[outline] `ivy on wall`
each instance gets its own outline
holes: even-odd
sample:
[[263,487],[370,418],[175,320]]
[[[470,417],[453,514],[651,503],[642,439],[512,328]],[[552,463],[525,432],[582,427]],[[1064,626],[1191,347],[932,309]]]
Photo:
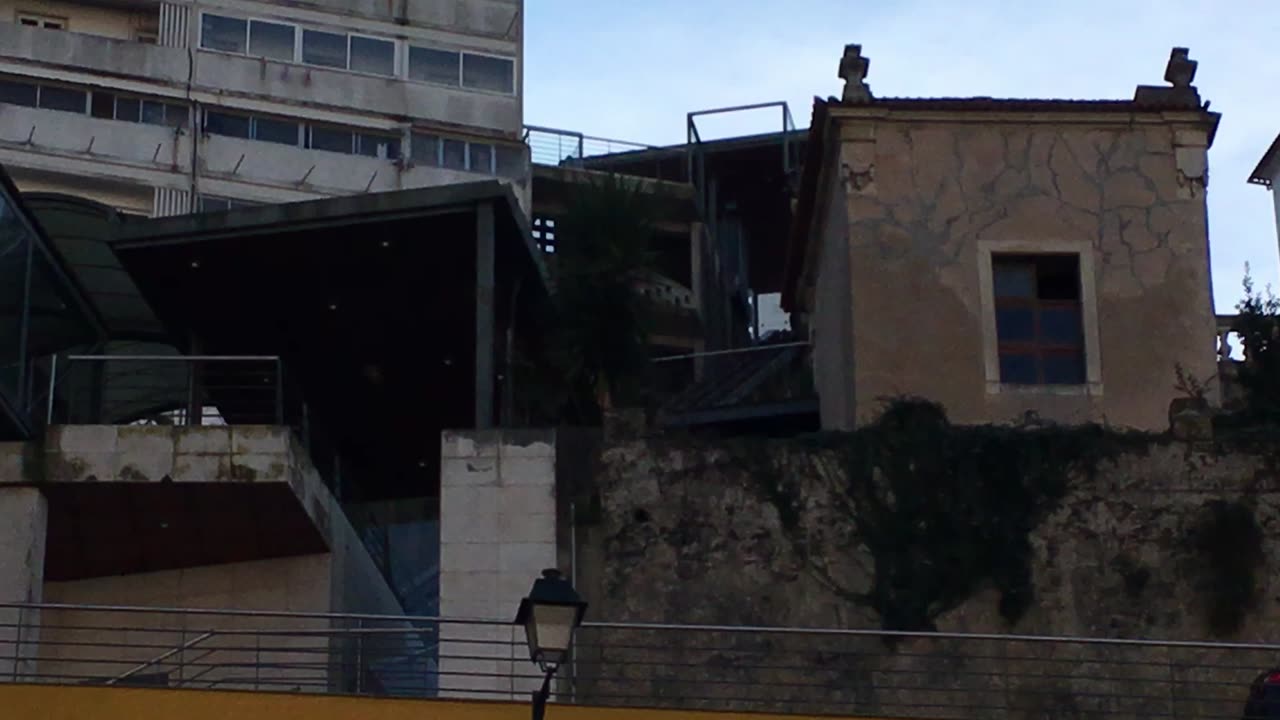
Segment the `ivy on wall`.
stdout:
[[[1093,473],[1101,462],[1126,451],[1143,451],[1159,436],[1088,426],[1070,427],[952,426],[940,404],[912,398],[891,401],[876,422],[853,432],[815,435],[806,442],[832,461],[824,470],[847,501],[857,540],[869,550],[874,560],[874,576],[868,591],[844,589],[838,577],[820,578],[847,599],[875,609],[887,630],[932,630],[939,615],[961,604],[983,586],[992,585],[1000,591],[1000,613],[1011,623],[1021,618],[1033,601],[1030,535],[1041,519],[1054,509],[1066,491],[1068,479],[1073,473]],[[778,464],[758,445],[743,447],[756,455],[751,467],[759,492],[776,507],[783,527],[802,548],[805,531],[796,484],[778,473]]]

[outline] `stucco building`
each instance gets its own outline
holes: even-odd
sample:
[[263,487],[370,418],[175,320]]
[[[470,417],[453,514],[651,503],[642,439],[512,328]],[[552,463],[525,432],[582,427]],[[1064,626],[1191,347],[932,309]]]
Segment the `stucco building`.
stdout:
[[1183,49],[1174,49],[1166,73],[1170,87],[1139,86],[1132,100],[874,98],[865,82],[868,63],[859,46],[849,46],[840,68],[847,84],[842,99],[816,100],[798,206],[791,234],[784,301],[804,319],[814,343],[814,366],[824,428],[851,428],[876,415],[885,396],[915,395],[941,402],[957,423],[1002,422],[1033,414],[1060,422],[1101,421],[1139,428],[1165,428],[1178,365],[1200,380],[1215,375],[1215,331],[1206,222],[1207,154],[1219,120],[1191,85],[1196,67]]
[[251,204],[290,202],[337,195],[407,189],[497,177],[513,182],[523,205],[528,206],[528,151],[521,141],[523,0],[442,0],[259,2],[4,0],[0,4],[0,159],[22,191],[70,192],[130,213],[159,216]]

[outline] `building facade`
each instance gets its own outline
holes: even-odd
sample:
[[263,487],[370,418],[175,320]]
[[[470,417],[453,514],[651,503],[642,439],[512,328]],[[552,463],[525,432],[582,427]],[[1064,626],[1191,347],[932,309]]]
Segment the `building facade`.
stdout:
[[804,315],[815,346],[814,365],[824,427],[848,429],[875,417],[886,397],[914,395],[941,402],[957,423],[1003,422],[1033,414],[1058,422],[1102,422],[1147,429],[1165,428],[1178,367],[1202,381],[1215,375],[1215,319],[1212,301],[1206,218],[1207,155],[1218,121],[1190,84],[1196,64],[1175,48],[1166,76],[1172,87],[1139,87],[1132,101],[873,98],[864,81],[867,60],[851,45],[841,66],[848,83],[843,99],[816,103],[796,223],[792,230],[787,292],[789,308]]
[[1274,204],[1277,227],[1277,238],[1280,243],[1280,194],[1276,190],[1276,186],[1280,181],[1280,134],[1275,140],[1263,156],[1249,178],[1249,183],[1261,185],[1271,190]]
[[512,182],[527,207],[529,154],[521,141],[523,0],[442,0],[247,2],[238,0],[83,2],[44,0],[3,0],[0,13],[0,159],[22,191],[70,192],[130,213],[151,216],[439,185],[498,176]]

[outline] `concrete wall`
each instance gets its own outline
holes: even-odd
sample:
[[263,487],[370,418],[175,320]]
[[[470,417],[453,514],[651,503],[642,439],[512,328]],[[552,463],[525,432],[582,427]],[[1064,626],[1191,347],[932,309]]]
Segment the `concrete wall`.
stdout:
[[[145,671],[152,673],[168,673],[172,684],[195,683],[194,687],[285,689],[288,685],[328,685],[327,667],[332,655],[328,619],[163,613],[115,613],[87,610],[51,610],[43,612],[39,671],[43,677],[62,676],[73,679],[114,677],[214,630],[215,634]],[[52,604],[68,604],[228,610],[283,611],[321,613],[330,611],[331,557],[324,554],[45,584],[45,601]],[[283,663],[316,668],[253,667]],[[309,633],[283,637],[278,631]],[[259,636],[255,632],[278,633]],[[235,666],[247,662],[247,669]]]
[[854,373],[852,349],[853,331],[851,305],[845,300],[851,283],[849,220],[844,204],[835,200],[841,187],[839,173],[832,172],[827,176],[820,230],[821,245],[819,265],[822,269],[814,294],[815,311],[811,337],[815,386],[823,389],[819,396],[822,427],[834,429],[848,429],[854,410]]
[[[548,431],[445,432],[442,438],[441,493],[441,549],[440,612],[445,617],[513,619],[519,604],[543,569],[557,566],[556,433]],[[512,626],[448,626],[441,629],[441,690],[444,695],[489,698],[526,697],[541,681],[529,659],[523,628]],[[454,673],[477,673],[471,677]]]
[[[1214,327],[1205,208],[1206,131],[1193,112],[1183,125],[1149,117],[1133,126],[1102,117],[990,117],[980,124],[960,118],[890,116],[877,119],[850,113],[835,120],[842,143],[839,165],[847,181],[826,191],[848,208],[851,275],[845,296],[852,307],[853,353],[843,366],[853,373],[855,408],[841,419],[823,414],[826,427],[847,427],[875,416],[882,397],[909,393],[942,402],[956,422],[1007,421],[1031,409],[1049,419],[1067,422],[1104,421],[1123,426],[1165,428],[1177,363],[1200,379],[1214,375]],[[1080,254],[1088,383],[1069,387],[1016,387],[1000,383],[991,290],[990,254],[1001,252],[1076,252]],[[823,372],[820,394],[842,394],[831,373]],[[829,242],[838,242],[839,225],[828,225]]]
[[[47,503],[38,489],[27,487],[0,487],[0,603],[41,603],[43,591],[43,569],[46,545]],[[0,678],[10,677],[19,678],[33,670],[39,631],[40,613],[27,610],[0,608]],[[0,483],[7,479],[3,476],[14,474],[15,462],[6,462],[0,469]],[[21,447],[12,445],[4,450],[4,456],[11,461],[16,458],[12,450]]]

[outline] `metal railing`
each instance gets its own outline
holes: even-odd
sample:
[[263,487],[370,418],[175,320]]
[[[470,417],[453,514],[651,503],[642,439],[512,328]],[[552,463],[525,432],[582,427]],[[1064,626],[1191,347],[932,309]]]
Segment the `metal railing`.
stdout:
[[[970,720],[995,718],[1238,719],[1253,679],[1278,663],[1280,645],[944,633],[890,633],[868,630],[613,623],[587,623],[579,633],[572,670],[556,689],[559,701],[590,705]],[[525,700],[541,678],[527,658],[522,629],[505,622],[427,617],[163,609],[54,605],[0,605],[0,681],[47,683],[146,684],[198,689],[276,690],[414,697],[459,697]]]
[[49,424],[152,424],[175,425],[285,424],[287,399],[282,364],[277,356],[95,355],[71,355],[56,359],[50,374],[47,411]]
[[531,162],[536,165],[580,167],[584,159],[594,157],[644,150],[653,149],[653,146],[628,141],[592,136],[573,131],[535,126],[525,126],[524,140],[530,148]]

